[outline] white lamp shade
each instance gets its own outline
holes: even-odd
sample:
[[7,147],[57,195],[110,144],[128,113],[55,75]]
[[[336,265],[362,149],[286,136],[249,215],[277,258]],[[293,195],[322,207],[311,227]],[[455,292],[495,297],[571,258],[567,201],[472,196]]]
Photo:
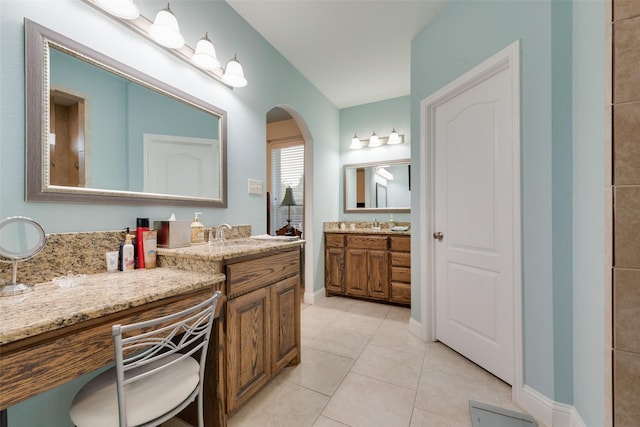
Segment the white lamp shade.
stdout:
[[140,14],[139,8],[133,3],[133,0],[96,0],[96,4],[101,8],[106,11],[110,14],[120,18],[131,20],[137,18]]
[[399,144],[402,142],[400,137],[396,130],[394,128],[389,136],[387,143],[387,144],[392,145]]
[[165,47],[176,49],[182,47],[184,44],[184,38],[180,32],[177,20],[167,5],[167,8],[158,12],[153,23],[149,29],[149,34],[153,40]]
[[354,136],[351,141],[350,149],[360,149],[362,148],[362,144],[360,140],[357,136],[357,134],[354,134]]
[[374,131],[370,138],[369,142],[368,147],[378,147],[382,144],[381,143],[378,136],[377,136],[375,132]]
[[208,70],[212,70],[216,69],[220,67],[220,63],[216,56],[216,54],[214,46],[208,37],[208,34],[205,34],[205,36],[199,40],[196,46],[195,51],[192,57],[192,62],[199,67]]
[[238,61],[236,56],[227,62],[224,73],[222,77],[222,81],[230,86],[235,87],[243,87],[247,85],[247,81],[244,75],[243,69],[241,65]]

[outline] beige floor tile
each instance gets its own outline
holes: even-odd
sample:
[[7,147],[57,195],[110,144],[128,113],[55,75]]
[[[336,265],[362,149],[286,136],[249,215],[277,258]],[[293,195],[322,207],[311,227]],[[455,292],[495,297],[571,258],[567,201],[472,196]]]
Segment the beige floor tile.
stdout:
[[410,309],[405,307],[394,306],[390,306],[390,309],[388,313],[383,322],[386,325],[396,325],[402,327],[408,327],[409,322],[410,318]]
[[329,326],[316,336],[307,346],[334,354],[351,358],[356,360],[372,336],[356,332],[350,331]]
[[327,396],[285,381],[277,384],[266,398],[257,400],[252,399],[236,414],[229,418],[228,427],[297,427],[312,426],[329,400]]
[[484,381],[493,383],[498,380],[494,376],[467,359],[453,350],[438,342],[426,344],[425,360],[425,366],[442,371],[446,373],[450,373],[476,381]]
[[355,363],[351,371],[357,373],[373,378],[393,384],[411,389],[416,390],[419,382],[421,367],[422,355],[413,354],[375,345],[369,344],[362,353]]
[[317,307],[326,307],[338,309],[342,310],[346,310],[352,304],[354,300],[350,298],[343,297],[337,296],[332,297],[327,297],[323,299],[317,303],[312,306]]
[[412,417],[410,427],[471,427],[471,418],[466,422],[459,420],[446,418],[418,408],[414,408]]
[[320,416],[313,425],[313,427],[348,427],[346,425],[336,421],[323,416]]
[[382,323],[384,318],[362,314],[347,312],[339,315],[331,325],[335,327],[362,333],[370,335],[374,334]]
[[387,316],[390,311],[391,307],[390,305],[376,303],[367,301],[358,300],[354,300],[348,308],[348,312],[383,319]]
[[352,427],[408,427],[412,411],[415,392],[411,390],[354,373],[349,373],[341,385],[330,400],[322,414],[327,417]]
[[329,353],[310,347],[303,347],[302,352],[302,360],[300,364],[294,367],[285,368],[281,374],[287,381],[326,395],[330,396],[334,393],[349,371],[353,364],[354,360],[350,358]]
[[375,333],[370,342],[372,344],[373,344],[401,351],[414,354],[424,355],[426,348],[426,343],[410,333],[407,324],[402,328],[397,325],[389,325],[385,320]]

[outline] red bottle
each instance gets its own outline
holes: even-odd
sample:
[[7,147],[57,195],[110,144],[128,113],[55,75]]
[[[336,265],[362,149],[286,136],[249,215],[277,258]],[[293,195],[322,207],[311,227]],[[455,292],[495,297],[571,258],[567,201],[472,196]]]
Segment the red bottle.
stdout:
[[145,267],[144,259],[143,232],[149,230],[149,218],[137,218],[136,225],[136,250],[138,261],[138,269],[144,269]]

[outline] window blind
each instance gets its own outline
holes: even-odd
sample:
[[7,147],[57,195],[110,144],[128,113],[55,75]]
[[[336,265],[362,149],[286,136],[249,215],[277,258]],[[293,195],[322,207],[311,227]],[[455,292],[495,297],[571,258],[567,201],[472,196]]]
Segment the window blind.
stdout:
[[287,224],[287,216],[290,209],[286,206],[281,206],[285,193],[287,187],[291,187],[296,205],[290,207],[291,225],[302,231],[303,215],[304,193],[304,145],[284,145],[273,144],[271,148],[271,218],[271,225],[272,235],[277,230]]

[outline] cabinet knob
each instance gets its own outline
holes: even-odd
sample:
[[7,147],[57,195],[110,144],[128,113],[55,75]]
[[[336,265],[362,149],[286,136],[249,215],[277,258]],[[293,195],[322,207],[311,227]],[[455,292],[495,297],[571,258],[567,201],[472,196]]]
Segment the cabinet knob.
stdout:
[[439,240],[437,241],[441,241],[443,238],[444,237],[442,232],[434,232],[433,234],[433,238]]

